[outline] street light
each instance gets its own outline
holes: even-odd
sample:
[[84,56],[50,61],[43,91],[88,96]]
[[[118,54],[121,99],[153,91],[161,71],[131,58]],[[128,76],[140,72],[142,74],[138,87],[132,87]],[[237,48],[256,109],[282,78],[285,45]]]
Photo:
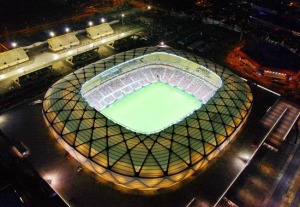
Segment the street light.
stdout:
[[93,24],[92,20],[91,22],[90,20],[88,23],[89,26],[92,26]]
[[123,14],[121,14],[122,19],[122,23],[123,25],[123,20],[125,15]]
[[149,6],[148,4],[147,9],[150,10],[151,8],[150,4]]
[[52,38],[53,36],[54,38],[55,34],[53,31],[49,31],[51,32],[49,33]]
[[66,34],[67,33],[71,30],[67,27],[65,29]]
[[103,22],[104,24],[105,20],[102,16],[101,21],[102,24]]
[[17,43],[16,42],[12,42],[11,44],[14,49],[17,45]]

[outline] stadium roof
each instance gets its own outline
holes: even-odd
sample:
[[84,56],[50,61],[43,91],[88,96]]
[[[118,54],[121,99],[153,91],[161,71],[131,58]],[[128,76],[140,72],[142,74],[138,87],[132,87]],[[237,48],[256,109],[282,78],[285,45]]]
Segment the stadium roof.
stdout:
[[23,49],[24,48],[17,48],[4,52],[0,53],[0,70],[18,64],[29,60],[29,58],[26,53]]
[[[228,70],[206,59],[181,51],[168,48],[152,47],[148,48],[139,48],[115,55],[92,64],[69,75],[57,82],[47,91],[43,103],[44,118],[58,140],[68,152],[90,169],[106,179],[116,184],[130,188],[143,190],[165,188],[180,182],[191,175],[200,167],[204,165],[213,157],[231,140],[244,123],[251,109],[253,96],[248,85],[241,79]],[[133,132],[109,120],[103,115],[90,106],[81,95],[80,91],[83,84],[104,70],[134,58],[154,52],[165,52],[178,55],[201,65],[211,70],[221,77],[223,85],[208,102],[190,116],[158,133],[146,135]]]
[[108,23],[102,23],[102,24],[86,28],[87,34],[87,36],[91,38],[91,39],[95,39],[109,35],[114,33],[113,29],[112,29]]

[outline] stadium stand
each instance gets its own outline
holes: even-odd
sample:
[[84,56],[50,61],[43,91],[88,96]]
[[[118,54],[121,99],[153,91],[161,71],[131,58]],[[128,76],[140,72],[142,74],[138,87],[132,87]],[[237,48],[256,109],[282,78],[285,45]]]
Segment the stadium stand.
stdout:
[[194,79],[191,83],[187,89],[187,91],[188,91],[193,94],[195,94],[195,92],[199,89],[201,89],[203,84],[202,81],[200,81],[196,79]]
[[101,94],[105,97],[111,93],[112,92],[111,89],[110,89],[108,84],[104,85],[104,86],[100,88]]
[[183,78],[183,76],[182,76],[178,78],[177,77],[178,74],[184,75],[179,71],[172,71],[174,72],[169,74],[171,75],[166,79],[169,84],[174,86],[177,85],[178,87],[179,88],[183,90],[183,88],[181,88],[180,83]]
[[[168,55],[162,54],[156,57],[154,56],[145,58],[141,61],[140,59],[136,59],[127,63],[122,65],[122,69],[120,71],[121,66],[115,67],[110,74],[105,71],[105,79],[100,80],[101,74],[98,76],[90,80],[93,83],[101,83],[99,84],[93,84],[93,87],[88,91],[82,90],[83,95],[92,106],[99,111],[116,101],[133,92],[152,83],[160,81],[171,85],[185,91],[205,103],[212,97],[218,88],[211,84],[199,74],[195,73],[190,73],[181,69],[178,65],[179,62],[185,63],[176,57]],[[158,58],[161,63],[160,65],[154,58]],[[194,66],[194,70],[199,69],[199,66]],[[90,88],[92,84],[88,83],[87,84]],[[147,62],[147,67],[143,64]],[[155,62],[155,64],[148,63],[148,61],[152,63]],[[118,71],[118,74],[113,72]],[[102,94],[99,96],[99,91]],[[89,95],[85,95],[86,92]]]
[[121,89],[122,93],[124,94],[128,94],[132,92],[133,90],[131,86],[129,85]]
[[133,82],[130,77],[126,76],[125,77],[121,77],[120,80],[124,85],[128,85]]

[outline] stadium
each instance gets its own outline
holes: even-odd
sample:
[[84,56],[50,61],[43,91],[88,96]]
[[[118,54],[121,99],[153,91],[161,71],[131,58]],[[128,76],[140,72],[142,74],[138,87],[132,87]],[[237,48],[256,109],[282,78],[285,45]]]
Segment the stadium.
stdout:
[[72,73],[63,78],[50,87],[45,95],[43,103],[43,115],[47,124],[60,144],[75,158],[86,167],[109,182],[125,188],[146,191],[152,191],[173,186],[188,178],[204,166],[224,148],[235,136],[246,121],[251,110],[253,97],[249,86],[241,79],[228,70],[212,62],[192,54],[166,47],[146,47],[127,51],[96,62]]

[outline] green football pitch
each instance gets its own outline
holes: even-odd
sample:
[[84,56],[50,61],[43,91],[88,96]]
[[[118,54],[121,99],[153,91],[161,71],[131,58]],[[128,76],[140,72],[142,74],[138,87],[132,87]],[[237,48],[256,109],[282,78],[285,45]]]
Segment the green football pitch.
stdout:
[[102,114],[112,121],[132,131],[145,134],[150,134],[158,132],[178,122],[201,107],[202,103],[193,96],[184,91],[165,83],[157,82],[144,87],[112,104],[101,111]]

